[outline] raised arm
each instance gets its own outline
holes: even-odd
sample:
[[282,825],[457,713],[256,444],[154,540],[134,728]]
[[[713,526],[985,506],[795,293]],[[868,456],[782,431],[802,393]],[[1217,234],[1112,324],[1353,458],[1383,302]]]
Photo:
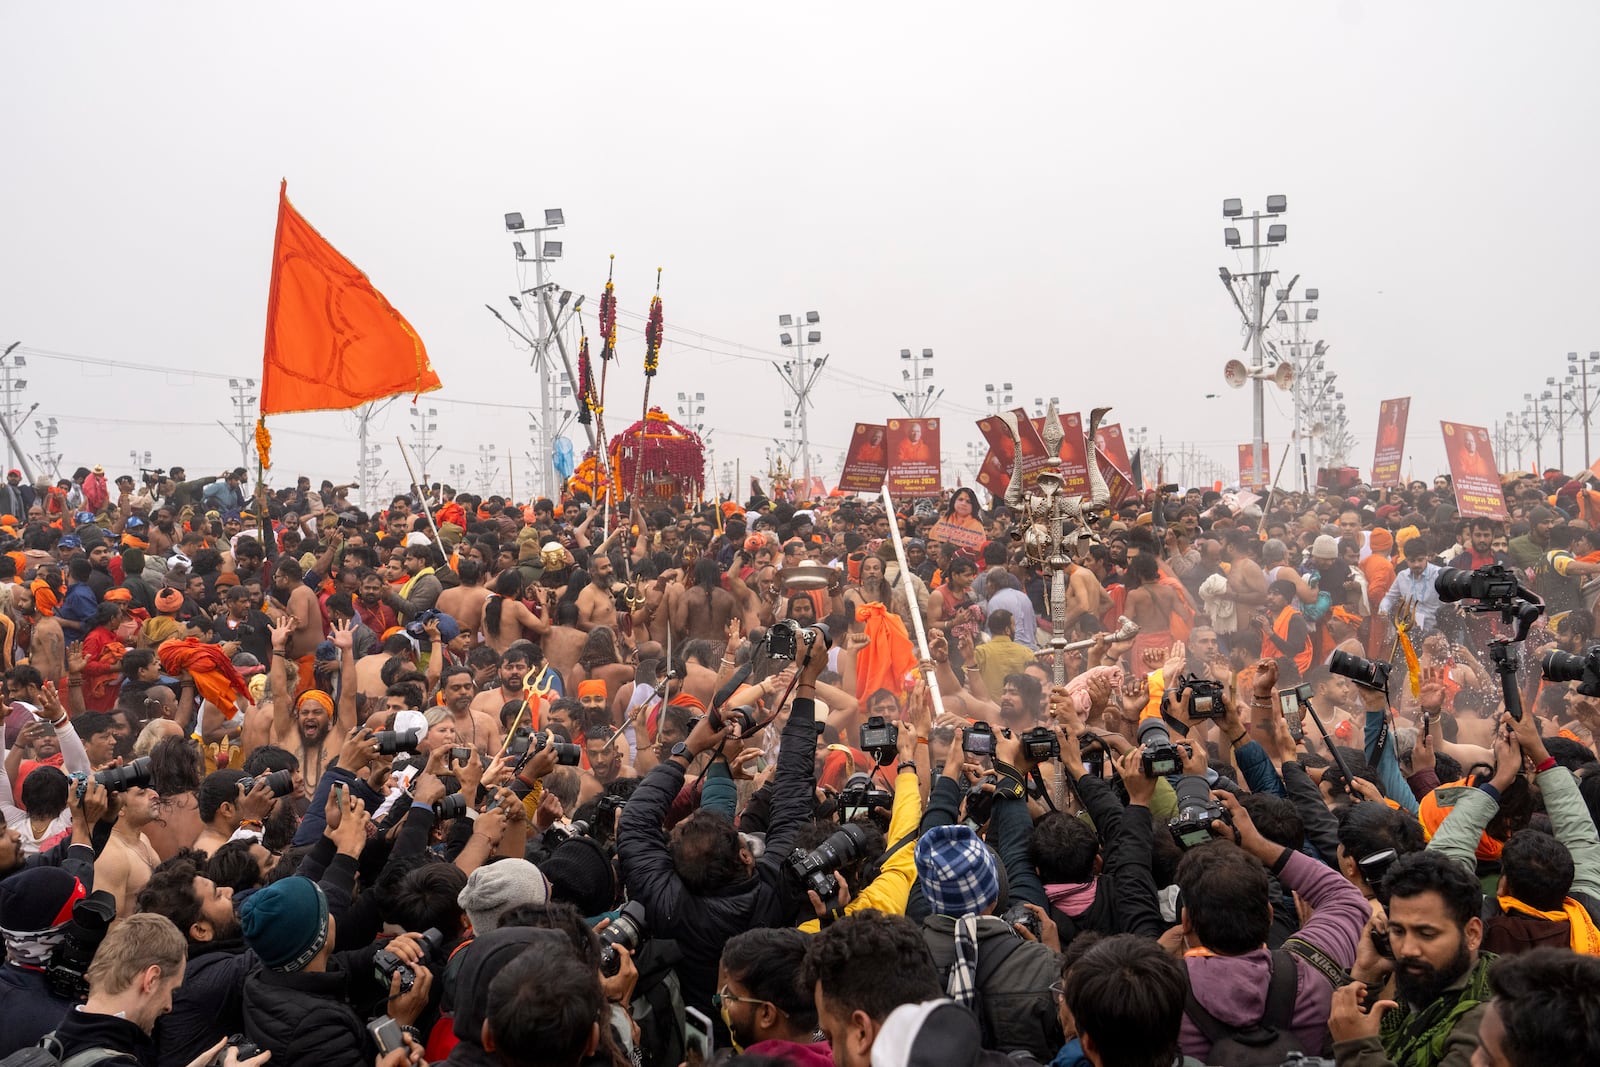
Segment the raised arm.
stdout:
[[357,718],[358,686],[356,680],[356,668],[353,648],[354,638],[353,623],[349,620],[339,620],[334,622],[330,640],[340,652],[341,658],[340,678],[336,714],[336,725],[347,734],[355,729]]
[[290,638],[296,627],[293,618],[286,618],[270,627],[271,661],[269,673],[269,682],[273,697],[273,725],[274,741],[280,743],[291,737],[293,730],[294,697],[288,690],[287,672],[284,663]]

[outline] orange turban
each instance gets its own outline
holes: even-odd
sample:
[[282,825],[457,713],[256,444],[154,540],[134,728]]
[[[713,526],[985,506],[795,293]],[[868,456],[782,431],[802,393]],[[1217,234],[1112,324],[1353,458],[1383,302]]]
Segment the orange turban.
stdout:
[[599,696],[603,698],[607,695],[606,683],[601,679],[587,679],[579,683],[577,692],[579,699],[589,696]]
[[331,716],[335,714],[334,702],[330,695],[321,689],[309,689],[299,695],[296,703],[310,700],[320,705]]

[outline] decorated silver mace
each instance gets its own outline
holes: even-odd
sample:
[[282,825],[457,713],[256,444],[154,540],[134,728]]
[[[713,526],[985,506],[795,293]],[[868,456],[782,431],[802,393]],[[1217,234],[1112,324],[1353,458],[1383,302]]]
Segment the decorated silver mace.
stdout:
[[1050,401],[1040,433],[1049,461],[1038,474],[1034,493],[1025,491],[1023,484],[1023,452],[1021,431],[1015,413],[1005,412],[1000,415],[1010,433],[1014,447],[1012,473],[1004,499],[1015,525],[1011,536],[1022,543],[1028,562],[1049,570],[1052,633],[1049,645],[1053,659],[1053,685],[1066,685],[1066,652],[1071,648],[1066,633],[1066,593],[1068,572],[1073,564],[1072,555],[1080,543],[1099,541],[1095,528],[1111,502],[1109,490],[1099,470],[1095,434],[1109,407],[1092,410],[1086,443],[1090,497],[1067,496],[1061,469],[1060,450],[1066,434],[1055,400]]

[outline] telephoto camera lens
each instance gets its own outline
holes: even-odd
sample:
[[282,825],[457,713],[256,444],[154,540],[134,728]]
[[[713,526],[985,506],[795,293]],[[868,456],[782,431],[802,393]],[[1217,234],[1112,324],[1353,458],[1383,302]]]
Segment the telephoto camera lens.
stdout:
[[614,977],[621,968],[621,956],[615,948],[619,945],[625,947],[631,954],[637,954],[641,945],[649,938],[649,930],[644,907],[639,901],[628,901],[622,907],[619,913],[599,935],[602,945],[601,972],[604,977]]
[[238,783],[238,788],[241,795],[251,793],[258,781],[264,783],[276,798],[286,797],[293,789],[293,772],[287,769],[280,769],[259,778],[248,776],[241,778]]
[[94,779],[109,792],[120,792],[136,787],[148,788],[151,782],[151,758],[144,755],[124,766],[106,769],[96,773]]
[[1442,602],[1451,603],[1473,597],[1472,586],[1472,572],[1447,567],[1442,569],[1435,581],[1435,588]]
[[1582,680],[1584,673],[1587,657],[1559,650],[1552,650],[1545,653],[1540,659],[1541,673],[1544,680],[1561,683]]
[[1185,774],[1177,780],[1176,787],[1178,814],[1169,821],[1169,830],[1180,848],[1188,849],[1212,840],[1216,836],[1212,823],[1219,820],[1231,823],[1231,818],[1223,805],[1211,797],[1209,787],[1205,779]]
[[1334,674],[1349,678],[1358,685],[1371,690],[1386,691],[1391,667],[1389,663],[1370,660],[1341,651],[1334,651],[1329,663],[1329,670]]
[[418,739],[414,731],[400,731],[386,730],[377,732],[374,736],[377,742],[379,755],[393,756],[402,753],[415,753],[418,749]]
[[845,824],[809,853],[797,848],[791,854],[788,860],[789,869],[801,880],[803,888],[815,891],[824,902],[837,897],[838,886],[833,876],[835,872],[858,857],[866,841],[866,833],[859,825]]

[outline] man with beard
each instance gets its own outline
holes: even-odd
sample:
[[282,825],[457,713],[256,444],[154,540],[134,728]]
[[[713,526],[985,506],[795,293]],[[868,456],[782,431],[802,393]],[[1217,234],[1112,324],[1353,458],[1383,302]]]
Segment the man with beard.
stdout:
[[610,558],[603,554],[596,554],[590,564],[590,583],[578,594],[577,603],[579,612],[578,627],[586,632],[602,626],[617,630],[617,616],[615,596],[612,590],[614,578],[614,567]]
[[436,578],[434,548],[420,534],[406,536],[423,539],[406,545],[401,561],[407,578],[397,591],[391,587],[384,590],[383,601],[395,610],[402,621],[410,620],[424,611],[434,608],[443,590],[440,580]]
[[[329,763],[342,747],[355,720],[355,695],[359,688],[356,678],[352,631],[347,627],[335,628],[330,638],[341,657],[338,707],[327,691],[311,688],[291,698],[284,661],[285,646],[294,630],[294,620],[288,619],[272,628],[271,666],[269,679],[273,700],[272,742],[295,756],[304,773],[307,790],[313,789]],[[311,669],[303,668],[301,678],[309,679]]]
[[[1386,923],[1393,961],[1380,955],[1373,943],[1374,923],[1369,923],[1358,946],[1351,983],[1334,993],[1329,1023],[1336,1060],[1343,1067],[1466,1067],[1473,1059],[1479,1031],[1491,994],[1488,975],[1495,955],[1479,951],[1483,935],[1482,891],[1477,879],[1456,861],[1432,849],[1401,856],[1384,877],[1390,900]],[[1361,1009],[1368,987],[1382,984],[1392,975],[1392,998],[1379,1000],[1368,1012]]]
[[275,569],[272,580],[276,599],[285,608],[290,626],[281,639],[274,628],[274,646],[300,665],[302,684],[309,684],[312,674],[314,651],[323,638],[321,609],[314,591],[304,583],[302,569],[298,561],[292,558],[284,558]]
[[392,628],[398,625],[399,619],[394,609],[384,602],[385,582],[375,569],[363,567],[357,571],[359,586],[358,598],[355,604],[356,613],[359,620],[381,639]]
[[814,993],[800,981],[810,937],[792,928],[765,928],[746,931],[729,939],[723,949],[719,967],[717,1006],[735,1049],[753,1057],[764,1056],[790,1063],[821,1067],[833,1063],[829,1043],[813,1041],[818,1024]]
[[112,893],[117,902],[117,918],[123,918],[135,912],[135,899],[148,882],[160,859],[142,829],[159,817],[159,794],[151,788],[134,786],[123,793],[120,813],[104,849],[96,860],[94,888]]
[[472,745],[480,753],[495,753],[500,746],[500,733],[498,715],[473,710],[472,706],[477,693],[471,669],[463,665],[445,667],[441,676],[440,687],[445,707],[450,711],[455,727],[458,745]]
[[253,606],[248,589],[241,585],[229,587],[224,595],[225,610],[210,621],[212,639],[219,644],[236,643],[239,649],[256,657],[258,662],[266,663],[271,653],[271,620]]
[[166,506],[160,506],[153,512],[148,533],[149,552],[157,556],[164,557],[178,540],[178,534],[175,525],[173,508]]
[[219,886],[203,875],[187,852],[158,867],[136,899],[138,912],[165,915],[185,937],[189,951],[182,986],[174,993],[171,1011],[156,1024],[155,1037],[160,1067],[187,1064],[215,1043],[216,1035],[243,1031],[241,988],[245,978],[259,963],[244,947],[240,925],[233,908],[233,889]]
[[474,697],[471,706],[473,712],[486,714],[498,721],[500,712],[506,703],[523,698],[523,681],[536,659],[543,660],[533,642],[519,640],[510,645],[500,660],[495,677],[497,684]]

